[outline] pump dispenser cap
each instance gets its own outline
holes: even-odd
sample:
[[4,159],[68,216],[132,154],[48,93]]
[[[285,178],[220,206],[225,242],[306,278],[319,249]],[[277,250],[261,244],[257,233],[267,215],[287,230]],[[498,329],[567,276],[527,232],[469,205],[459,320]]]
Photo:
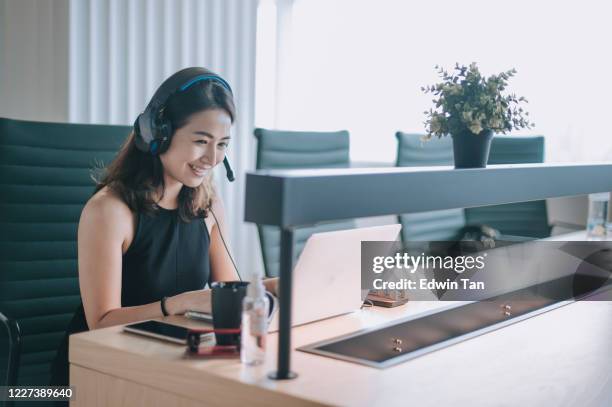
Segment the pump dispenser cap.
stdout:
[[253,298],[257,298],[265,296],[265,288],[261,276],[257,273],[253,273],[251,280],[247,287],[247,296]]

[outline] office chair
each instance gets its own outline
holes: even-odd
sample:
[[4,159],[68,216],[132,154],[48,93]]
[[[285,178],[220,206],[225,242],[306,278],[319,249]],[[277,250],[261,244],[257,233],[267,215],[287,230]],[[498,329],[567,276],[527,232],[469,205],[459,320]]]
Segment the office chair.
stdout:
[[[466,223],[464,208],[405,214],[398,215],[399,221],[402,225],[402,241],[438,241],[455,240],[459,238],[462,230]],[[397,167],[416,166],[422,167],[429,166],[454,165],[452,139],[448,137],[426,141],[422,141],[423,134],[412,134],[400,132],[395,132],[398,144],[396,163]],[[405,188],[411,188],[408,184]]]
[[[440,211],[406,215],[401,215],[400,220],[404,226],[403,240],[452,240],[464,231],[460,229],[467,225],[486,225],[498,230],[501,234],[533,238],[549,237],[551,229],[548,223],[546,203],[543,199],[539,201],[524,202],[473,208],[450,210],[450,212]],[[419,165],[453,165],[452,139],[448,137],[421,142],[422,135],[397,132],[398,142],[398,166]],[[488,164],[538,163],[544,161],[544,136],[523,137],[495,136],[492,142]],[[450,225],[449,229],[445,229],[443,225]],[[430,234],[430,228],[435,232]]]
[[0,349],[2,349],[0,355],[0,385],[5,386],[15,386],[17,383],[17,374],[20,354],[21,342],[21,335],[19,327],[16,321],[11,319],[0,313]]
[[[253,132],[258,142],[257,146],[256,169],[333,168],[345,168],[350,166],[349,153],[349,135],[348,131],[328,132],[307,132],[272,130],[257,128]],[[262,225],[257,225],[265,272],[268,277],[274,277],[279,275],[280,256],[280,231],[277,227]],[[294,234],[294,260],[299,256],[308,238],[314,233],[354,228],[356,222],[350,221],[332,222],[309,227],[297,228]]]
[[[551,228],[548,222],[547,209],[545,200],[471,208],[465,209],[466,223],[471,224],[486,224],[498,230],[505,235],[509,235],[533,238],[542,238],[550,236]],[[517,136],[495,136],[492,140],[488,165],[505,164],[540,163],[544,162],[544,136],[531,136],[527,137]]]
[[0,198],[0,319],[5,327],[0,341],[8,351],[4,382],[18,385],[48,385],[51,365],[69,322],[80,301],[77,268],[77,226],[82,208],[95,189],[90,170],[97,164],[107,164],[113,158],[131,129],[129,126],[112,126],[34,122],[0,118],[0,183],[2,187]]

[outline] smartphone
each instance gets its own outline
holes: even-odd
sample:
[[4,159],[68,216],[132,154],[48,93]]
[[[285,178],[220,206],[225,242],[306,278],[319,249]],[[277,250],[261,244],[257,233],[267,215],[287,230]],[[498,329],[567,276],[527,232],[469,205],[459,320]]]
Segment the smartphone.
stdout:
[[[188,329],[187,328],[158,321],[152,320],[128,325],[124,327],[124,331],[163,340],[186,345]],[[211,334],[202,334],[200,342],[205,343],[210,340],[214,340],[214,334],[210,333]]]

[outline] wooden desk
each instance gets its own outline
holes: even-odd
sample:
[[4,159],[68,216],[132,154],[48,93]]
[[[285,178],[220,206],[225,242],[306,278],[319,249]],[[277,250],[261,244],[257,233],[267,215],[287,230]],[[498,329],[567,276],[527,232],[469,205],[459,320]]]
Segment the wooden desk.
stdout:
[[[119,326],[73,335],[70,339],[71,384],[75,387],[76,398],[72,406],[312,406],[331,405],[364,406],[581,406],[612,406],[612,297],[610,301],[577,302],[383,370],[292,350],[292,369],[299,374],[298,379],[287,381],[271,381],[265,375],[276,368],[277,334],[269,335],[269,349],[265,365],[258,367],[245,367],[236,360],[205,360],[183,359],[184,347],[125,333]],[[419,301],[391,309],[367,308],[354,313],[294,328],[292,334],[293,348],[434,309],[447,306],[452,303]],[[185,326],[202,327],[206,325],[178,317],[166,317],[165,321]],[[555,237],[549,240],[585,240],[584,231]]]
[[[184,347],[121,332],[121,327],[114,327],[73,335],[70,340],[71,384],[76,388],[75,406],[238,406],[348,405],[355,406],[446,406],[450,405],[489,406],[545,406],[609,406],[612,399],[612,302],[578,302],[384,370],[372,368],[297,351],[292,351],[292,367],[300,376],[294,380],[277,382],[266,378],[266,373],[275,369],[276,349],[276,334],[270,336],[270,350],[265,366],[255,368],[243,366],[236,360],[184,360]],[[374,308],[292,329],[294,347],[449,304],[436,302],[414,302],[395,309]],[[180,317],[168,317],[168,322],[197,325]]]

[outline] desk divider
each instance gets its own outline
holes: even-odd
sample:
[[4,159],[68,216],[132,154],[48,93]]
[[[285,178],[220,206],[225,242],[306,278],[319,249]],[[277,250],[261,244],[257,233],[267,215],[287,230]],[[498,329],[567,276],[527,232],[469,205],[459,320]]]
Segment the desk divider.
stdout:
[[285,295],[280,295],[278,359],[277,371],[270,374],[271,378],[282,380],[297,377],[290,369],[291,302],[293,229],[298,226],[310,225],[321,222],[364,217],[512,203],[566,196],[612,191],[612,163],[585,163],[581,164],[535,164],[493,165],[486,168],[456,169],[449,167],[319,169],[299,170],[262,170],[247,174],[246,185],[245,221],[281,227],[281,252],[280,291]]

